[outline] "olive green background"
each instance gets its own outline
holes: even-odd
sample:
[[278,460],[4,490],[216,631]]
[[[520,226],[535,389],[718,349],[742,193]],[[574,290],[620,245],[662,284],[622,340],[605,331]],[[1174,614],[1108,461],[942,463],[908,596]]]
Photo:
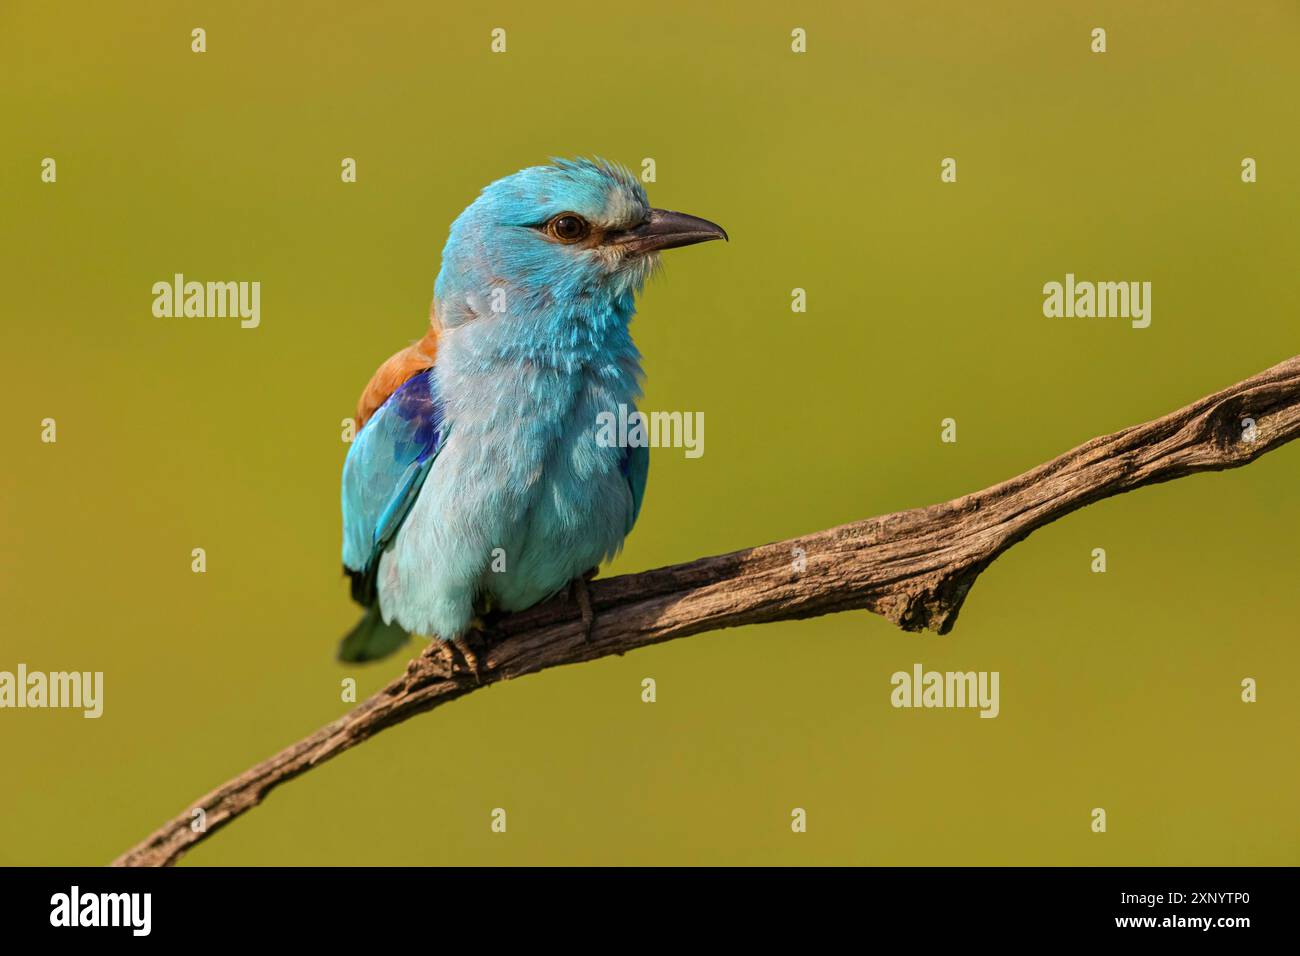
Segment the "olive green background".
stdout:
[[[0,669],[104,670],[106,714],[97,722],[68,711],[0,711],[0,863],[105,863],[217,784],[343,712],[339,681],[354,674],[364,695],[401,672],[404,658],[350,671],[332,660],[336,640],[357,616],[339,574],[340,424],[376,364],[422,332],[447,225],[486,182],[555,155],[658,162],[651,202],[720,221],[733,241],[667,253],[633,326],[648,375],[644,408],[705,412],[705,456],[655,449],[645,510],[612,572],[632,572],[958,496],[1014,475],[1091,437],[1158,416],[1296,353],[1300,194],[1300,14],[1293,3],[703,4],[174,3],[52,4],[9,0],[0,7],[0,261],[3,274]],[[952,635],[907,635],[865,612],[709,634],[493,687],[398,727],[289,784],[185,858],[188,864],[1298,864],[1300,443],[1232,473],[1195,476],[1094,505],[1031,536],[982,575]],[[1001,671],[1001,716],[891,709],[889,675],[919,660],[928,668]],[[1069,272],[1083,279],[1152,281],[1153,324],[1043,318],[1041,286]],[[233,319],[154,319],[151,285],[178,272],[194,279],[262,282],[262,327],[243,331]],[[958,158],[959,182],[939,182],[942,157]],[[1109,53],[1090,53],[1092,27],[1108,29]],[[359,183],[340,183],[342,157],[358,159]],[[1242,157],[1258,159],[1259,183],[1240,182]],[[1245,676],[1259,680],[1259,703],[1239,701]],[[1092,548],[1108,550],[1109,572],[1089,572]],[[492,28],[508,30],[508,53],[489,52]],[[508,810],[508,833],[489,832],[492,808]],[[58,184],[39,181],[44,156],[58,160]],[[1089,812],[1107,809],[1109,833],[1091,833]],[[940,443],[940,421],[957,419],[959,442]],[[58,444],[40,443],[44,417],[58,420]],[[791,808],[807,809],[808,833],[791,833]],[[792,28],[808,30],[808,53],[790,52]],[[790,312],[792,288],[807,289],[808,313]],[[190,572],[193,547],[207,549],[208,573]],[[641,703],[642,678],[658,681],[658,703]],[[189,51],[194,26],[207,29],[208,52]]]

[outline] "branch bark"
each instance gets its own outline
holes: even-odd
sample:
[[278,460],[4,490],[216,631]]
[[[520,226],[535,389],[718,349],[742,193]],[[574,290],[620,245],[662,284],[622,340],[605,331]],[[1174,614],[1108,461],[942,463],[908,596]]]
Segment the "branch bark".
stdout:
[[[487,632],[472,641],[480,659],[482,682],[459,666],[448,673],[430,647],[409,663],[404,675],[345,715],[204,796],[113,863],[120,866],[171,865],[187,850],[259,803],[275,787],[408,718],[496,682],[721,628],[867,608],[906,630],[949,632],[976,577],[999,555],[1038,528],[1090,503],[1144,486],[1196,473],[1238,467],[1300,436],[1300,360],[1298,356],[1159,419],[1095,439],[1009,481],[942,504],[872,518],[798,538],[641,573],[591,582],[590,595],[596,617],[590,638],[585,640],[577,606],[562,599],[490,622]],[[191,826],[196,807],[204,810],[206,828],[198,833]],[[1244,420],[1254,421],[1253,441]]]

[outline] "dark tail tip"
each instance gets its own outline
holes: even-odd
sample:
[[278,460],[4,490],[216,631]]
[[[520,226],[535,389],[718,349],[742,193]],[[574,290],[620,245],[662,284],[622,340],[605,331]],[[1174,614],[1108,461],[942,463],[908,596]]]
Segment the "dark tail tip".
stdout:
[[396,623],[385,623],[377,605],[371,607],[353,629],[346,634],[340,642],[337,652],[337,660],[350,663],[374,661],[388,656],[402,647],[409,639],[410,635]]

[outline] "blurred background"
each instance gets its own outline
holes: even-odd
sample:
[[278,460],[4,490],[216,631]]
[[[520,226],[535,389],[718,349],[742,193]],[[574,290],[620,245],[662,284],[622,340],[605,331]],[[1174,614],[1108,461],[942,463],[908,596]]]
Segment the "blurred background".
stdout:
[[[4,466],[0,471],[0,670],[103,670],[105,712],[0,711],[0,864],[104,864],[211,788],[344,712],[339,681],[353,675],[363,697],[402,672],[406,656],[347,670],[332,655],[357,614],[339,570],[340,426],[377,363],[422,333],[447,225],[487,182],[553,156],[602,155],[638,170],[653,157],[652,203],[721,222],[733,241],[667,254],[633,325],[648,374],[643,408],[705,412],[705,456],[655,449],[641,521],[607,575],[642,570],[959,496],[1012,476],[1092,437],[1161,415],[1297,353],[1300,13],[1294,3],[786,3],[526,4],[171,2],[50,4],[11,0],[0,6],[0,240]],[[184,859],[189,864],[1299,864],[1298,442],[1236,472],[1192,477],[1091,506],[1031,536],[983,574],[950,636],[905,634],[865,612],[715,633],[499,685],[400,726],[289,784]],[[920,661],[928,669],[999,670],[1002,712],[891,709],[889,675]],[[1081,279],[1152,281],[1152,324],[1043,317],[1041,287],[1070,271]],[[192,279],[261,281],[261,321],[153,318],[151,285],[179,272]],[[1258,680],[1259,703],[1240,702],[1242,678]],[[1092,807],[1108,810],[1108,833],[1090,832]],[[939,182],[942,158],[958,160],[958,182]],[[508,834],[489,831],[494,807],[508,810]],[[791,808],[807,810],[808,833],[791,833]],[[1258,160],[1258,183],[1240,181],[1242,158]],[[42,158],[57,160],[57,184],[40,182]],[[1090,52],[1092,28],[1107,29],[1107,53]],[[340,182],[342,158],[356,158],[358,182]],[[957,419],[958,443],[939,442],[945,417]],[[1107,549],[1108,573],[1089,571],[1095,547]],[[39,441],[45,417],[57,419],[57,444]],[[640,702],[644,677],[658,681],[657,703]],[[193,28],[206,29],[207,53],[190,52]],[[791,53],[793,28],[807,30],[807,53]],[[807,313],[791,313],[793,288],[807,290]],[[507,53],[489,50],[496,27],[506,29]],[[207,573],[190,571],[196,547],[207,550]]]

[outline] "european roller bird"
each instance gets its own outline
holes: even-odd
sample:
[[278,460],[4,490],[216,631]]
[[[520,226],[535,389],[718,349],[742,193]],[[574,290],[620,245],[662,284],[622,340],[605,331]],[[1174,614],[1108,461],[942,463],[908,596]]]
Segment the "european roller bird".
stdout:
[[342,476],[343,563],[365,617],[340,643],[339,658],[350,661],[377,659],[399,648],[411,633],[435,640],[449,668],[455,665],[454,647],[477,674],[478,664],[464,639],[484,610],[520,611],[571,587],[590,637],[592,615],[584,581],[619,550],[637,519],[648,478],[648,447],[607,447],[598,440],[598,415],[635,409],[643,374],[629,330],[637,296],[663,250],[728,237],[722,227],[701,218],[651,207],[641,184],[629,171],[604,161],[558,160],[551,165],[528,168],[490,184],[452,224],[437,276],[428,332],[381,364],[359,399],[356,431]]

